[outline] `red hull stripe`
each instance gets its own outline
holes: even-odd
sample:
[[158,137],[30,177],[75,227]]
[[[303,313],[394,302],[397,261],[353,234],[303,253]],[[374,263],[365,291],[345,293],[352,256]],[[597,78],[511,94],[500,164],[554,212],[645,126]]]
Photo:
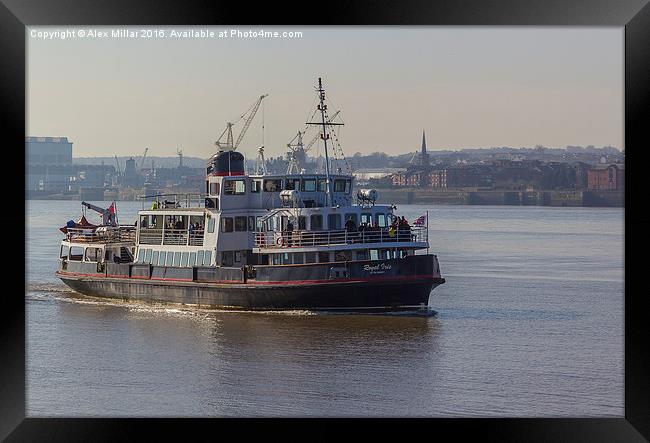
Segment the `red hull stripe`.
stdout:
[[433,279],[434,275],[391,276],[355,279],[346,279],[342,278],[327,280],[302,280],[280,281],[248,281],[247,283],[237,280],[224,280],[204,282],[197,282],[191,279],[175,278],[149,278],[142,276],[135,276],[129,277],[122,275],[87,274],[81,273],[61,272],[57,270],[57,274],[76,276],[109,277],[114,278],[143,280],[166,281],[191,282],[197,283],[238,284],[244,284],[249,286],[264,285],[293,285],[316,284],[345,283],[360,283],[380,281],[398,281],[428,279]]

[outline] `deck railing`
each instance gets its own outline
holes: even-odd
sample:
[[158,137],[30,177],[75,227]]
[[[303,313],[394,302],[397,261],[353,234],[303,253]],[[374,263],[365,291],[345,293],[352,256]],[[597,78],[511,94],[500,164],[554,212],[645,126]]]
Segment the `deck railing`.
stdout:
[[428,235],[426,227],[417,226],[403,230],[390,230],[386,228],[374,230],[353,231],[341,230],[317,231],[305,231],[301,230],[260,232],[255,232],[255,247],[262,248],[279,248],[326,246],[357,244],[386,243],[384,242],[399,243],[428,242]]
[[96,228],[67,228],[66,240],[78,242],[98,242],[107,243],[135,241],[136,237],[136,231],[135,226],[126,225],[115,228],[102,229],[102,227]]
[[139,234],[139,244],[145,244],[160,245],[162,242],[162,229],[145,228],[141,228]]

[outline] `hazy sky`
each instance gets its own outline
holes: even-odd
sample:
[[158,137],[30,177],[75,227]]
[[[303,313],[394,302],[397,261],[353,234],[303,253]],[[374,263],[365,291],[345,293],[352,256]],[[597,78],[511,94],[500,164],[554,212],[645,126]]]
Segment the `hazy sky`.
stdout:
[[[525,146],[610,145],[623,149],[623,28],[493,27],[240,27],[163,27],[166,38],[54,38],[50,40],[31,36],[36,31],[99,29],[105,31],[139,28],[71,28],[37,27],[27,29],[27,136],[67,136],[73,143],[73,156],[140,155],[146,146],[152,156],[174,155],[179,147],[188,156],[207,157],[216,151],[213,144],[229,121],[236,120],[262,93],[269,93],[239,148],[250,159],[262,143],[262,115],[265,121],[264,142],[268,156],[282,155],[294,134],[303,128],[315,98],[314,86],[320,75],[331,100],[330,113],[339,108],[345,125],[341,131],[341,143],[346,155],[379,151],[395,154],[419,150],[422,129],[426,130],[429,150],[501,146]],[[302,38],[169,38],[170,30],[209,29],[216,32],[229,30],[302,31]]]

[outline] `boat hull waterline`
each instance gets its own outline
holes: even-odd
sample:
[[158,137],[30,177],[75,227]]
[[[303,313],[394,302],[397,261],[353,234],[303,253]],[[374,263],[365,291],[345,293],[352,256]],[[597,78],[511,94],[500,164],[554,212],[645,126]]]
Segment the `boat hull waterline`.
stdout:
[[116,278],[74,274],[60,271],[56,275],[73,290],[84,295],[104,298],[161,303],[175,303],[206,308],[245,310],[331,310],[388,311],[417,309],[427,305],[431,291],[437,286],[444,283],[444,279],[431,277],[405,280],[399,279],[385,281],[345,282],[333,282],[310,284],[229,284],[194,282],[167,282],[151,280],[139,280],[131,278]]

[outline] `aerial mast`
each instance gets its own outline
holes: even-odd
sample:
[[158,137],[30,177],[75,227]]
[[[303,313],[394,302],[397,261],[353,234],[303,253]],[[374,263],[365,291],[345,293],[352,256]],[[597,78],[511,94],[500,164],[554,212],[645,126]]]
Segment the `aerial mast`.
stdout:
[[306,122],[309,124],[313,124],[322,125],[322,131],[321,137],[324,143],[326,174],[326,206],[330,206],[332,204],[331,197],[331,184],[329,168],[329,162],[327,144],[327,139],[329,139],[329,135],[327,132],[327,125],[342,125],[342,123],[332,123],[331,120],[326,118],[326,114],[327,106],[324,102],[325,98],[325,92],[322,86],[322,80],[319,76],[318,90],[320,103],[317,108],[321,113],[321,123]]

